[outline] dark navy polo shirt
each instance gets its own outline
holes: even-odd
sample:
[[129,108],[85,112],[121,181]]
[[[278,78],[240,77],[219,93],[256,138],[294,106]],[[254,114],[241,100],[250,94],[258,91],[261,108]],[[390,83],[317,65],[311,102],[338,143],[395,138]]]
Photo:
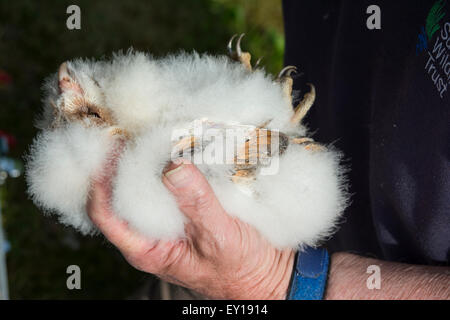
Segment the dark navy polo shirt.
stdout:
[[[344,152],[350,169],[349,178],[353,202],[346,212],[339,231],[328,243],[330,251],[348,251],[388,260],[420,264],[448,264],[450,252],[450,8],[450,1],[421,0],[391,1],[283,0],[286,40],[285,65],[296,65],[303,74],[295,78],[294,89],[304,92],[309,81],[315,85],[317,93],[316,102],[305,121],[319,142],[333,143]],[[366,13],[369,5],[377,5],[380,10],[380,29],[368,29],[367,21],[374,12]]]

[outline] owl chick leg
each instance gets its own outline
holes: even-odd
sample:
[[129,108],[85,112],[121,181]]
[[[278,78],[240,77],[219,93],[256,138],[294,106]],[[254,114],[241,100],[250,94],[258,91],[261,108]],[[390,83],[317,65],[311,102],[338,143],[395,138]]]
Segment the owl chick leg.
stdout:
[[307,137],[295,137],[297,138],[292,138],[290,139],[290,143],[304,145],[305,149],[312,151],[321,151],[325,150],[325,147],[316,142],[311,138]]
[[289,137],[281,132],[276,132],[262,128],[256,128],[254,131],[245,142],[241,148],[238,148],[238,152],[235,158],[235,164],[234,173],[231,179],[235,184],[242,186],[247,193],[252,193],[252,184],[256,177],[258,167],[265,166],[270,162],[272,157],[283,154],[289,144]]
[[240,46],[242,38],[243,38],[245,34],[244,33],[239,36],[239,37],[236,44],[236,51],[233,51],[233,50],[232,46],[234,38],[238,35],[237,34],[233,35],[233,36],[230,40],[227,47],[228,49],[228,54],[230,58],[243,64],[246,69],[250,71],[252,70],[251,62],[251,54],[248,52],[243,52]]
[[[263,130],[257,128],[246,140],[242,146],[238,146],[237,153],[234,160],[235,165],[233,174],[231,179],[244,193],[249,195],[253,195],[254,191],[252,187],[252,184],[256,178],[256,170],[260,156],[259,154],[260,150],[259,145],[262,141],[260,135]],[[269,139],[271,137],[266,135],[265,140]],[[267,144],[267,141],[264,142]]]
[[294,114],[291,119],[291,123],[296,124],[300,123],[311,107],[314,103],[316,94],[314,85],[311,84],[307,84],[311,87],[311,91],[305,94],[303,98],[294,110]]
[[295,73],[297,68],[294,66],[285,66],[280,72],[278,76],[276,81],[279,82],[282,88],[284,95],[290,106],[292,105],[292,92],[293,80],[291,76],[291,75],[294,71]]

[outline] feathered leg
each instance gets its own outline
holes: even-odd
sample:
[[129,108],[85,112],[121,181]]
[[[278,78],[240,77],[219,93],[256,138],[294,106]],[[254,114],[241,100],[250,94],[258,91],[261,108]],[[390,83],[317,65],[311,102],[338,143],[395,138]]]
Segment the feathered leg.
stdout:
[[[294,109],[294,114],[291,118],[291,123],[295,124],[299,124],[307,113],[313,104],[315,99],[315,87],[311,84],[307,84],[311,87],[311,91],[305,94],[303,98],[298,105]],[[293,80],[290,74],[297,72],[297,68],[294,66],[285,66],[280,72],[276,80],[281,86],[285,97],[289,103],[290,107],[292,104],[292,92]],[[289,139],[289,143],[300,144],[305,145],[306,149],[314,151],[323,150],[324,147],[317,143],[313,139],[306,137],[293,137]]]

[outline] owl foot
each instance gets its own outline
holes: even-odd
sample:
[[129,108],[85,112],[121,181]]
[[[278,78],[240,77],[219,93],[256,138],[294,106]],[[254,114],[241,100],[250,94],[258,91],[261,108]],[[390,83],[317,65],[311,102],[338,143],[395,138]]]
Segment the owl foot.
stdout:
[[315,89],[314,85],[310,84],[308,84],[310,88],[310,92],[306,93],[303,98],[294,110],[294,114],[291,119],[291,123],[296,124],[300,123],[311,107],[314,103],[316,95]]
[[316,142],[311,138],[307,137],[295,137],[297,138],[292,138],[290,139],[290,143],[304,145],[305,149],[312,151],[322,151],[326,149],[325,147],[320,144]]
[[280,72],[278,76],[276,81],[280,83],[285,97],[289,102],[289,105],[292,105],[292,92],[293,80],[291,76],[291,74],[297,72],[297,68],[294,66],[285,66]]
[[[242,38],[243,38],[245,34],[244,33],[239,36],[239,37],[236,43],[236,51],[233,51],[232,47],[234,38],[238,35],[237,34],[233,35],[233,36],[230,40],[227,47],[228,51],[228,54],[230,58],[243,64],[246,69],[250,71],[252,70],[251,61],[250,63],[251,58],[251,54],[248,52],[243,52],[240,46]],[[255,66],[255,67],[258,65],[261,59],[260,58]]]

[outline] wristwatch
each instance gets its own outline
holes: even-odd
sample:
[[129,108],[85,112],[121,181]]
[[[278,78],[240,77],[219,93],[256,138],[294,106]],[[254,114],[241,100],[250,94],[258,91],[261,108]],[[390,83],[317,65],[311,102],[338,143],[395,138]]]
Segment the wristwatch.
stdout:
[[308,247],[301,252],[297,252],[291,279],[290,287],[287,298],[289,300],[320,300],[323,298],[326,286],[329,262],[329,254],[325,248],[316,248]]

